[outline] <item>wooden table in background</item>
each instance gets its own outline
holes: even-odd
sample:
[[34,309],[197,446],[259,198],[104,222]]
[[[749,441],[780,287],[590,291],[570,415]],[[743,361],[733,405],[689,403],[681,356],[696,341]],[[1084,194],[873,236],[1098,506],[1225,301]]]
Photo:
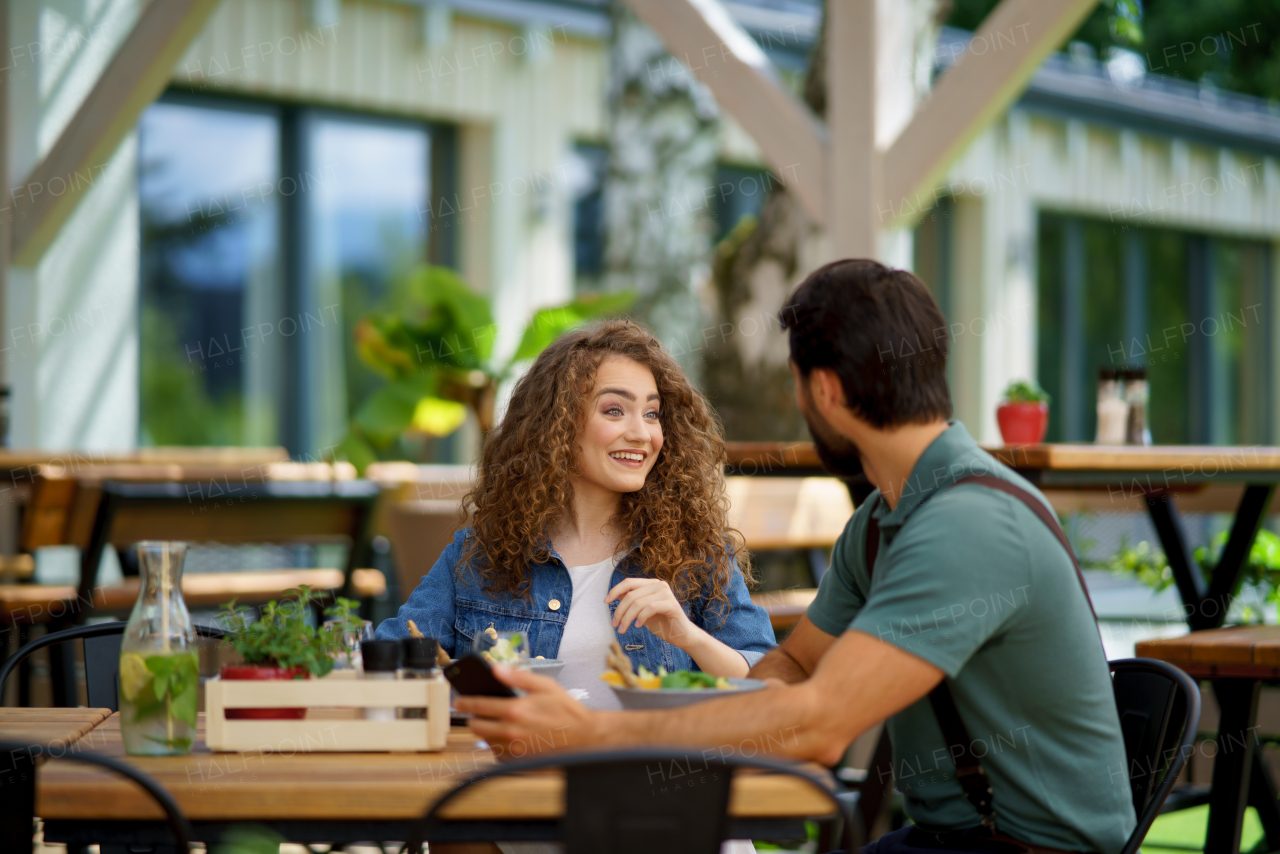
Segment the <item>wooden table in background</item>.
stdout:
[[786,590],[759,592],[751,595],[753,603],[763,608],[769,615],[772,627],[776,631],[790,629],[796,625],[816,596],[817,589],[790,589]]
[[[203,743],[203,714],[200,737],[192,755],[180,757],[128,757],[129,762],[157,779],[174,797],[192,821],[200,840],[216,839],[231,822],[261,823],[295,842],[346,842],[404,838],[405,830],[433,802],[467,776],[494,763],[493,753],[464,728],[453,728],[447,750],[437,753],[309,753],[299,745],[285,744],[250,753],[210,753]],[[105,770],[56,758],[39,769],[36,810],[45,821],[45,840],[70,843],[144,841],[165,838],[159,809],[131,784]],[[563,807],[563,777],[552,770],[498,780],[460,799],[447,813],[448,817],[486,822],[462,831],[469,839],[554,839]],[[803,836],[803,818],[830,814],[830,799],[798,779],[749,772],[735,776],[730,807],[735,836],[785,838]],[[123,758],[118,715],[112,715],[89,734],[97,751]],[[826,780],[826,770],[812,765],[813,774]]]
[[72,708],[22,708],[0,707],[0,740],[42,746],[47,752],[56,754],[91,731],[111,714],[110,709]]
[[1194,632],[1183,637],[1138,642],[1136,655],[1162,660],[1178,666],[1194,678],[1212,680],[1220,711],[1205,854],[1238,854],[1245,806],[1263,801],[1276,802],[1276,790],[1260,759],[1255,728],[1260,687],[1263,681],[1280,681],[1280,626],[1249,626]]
[[[1090,444],[1044,444],[1040,445],[985,447],[987,451],[1041,489],[1060,510],[1064,493],[1088,495],[1117,511],[1144,507],[1150,515],[1186,608],[1188,622],[1193,631],[1220,627],[1240,582],[1240,571],[1264,519],[1280,478],[1280,447],[1153,446],[1102,446]],[[1205,584],[1183,536],[1174,501],[1192,499],[1209,491],[1219,499],[1238,496],[1234,509],[1234,521],[1211,585]],[[728,474],[801,477],[825,473],[811,443],[728,443]],[[863,475],[845,481],[857,504],[873,490]],[[1230,505],[1212,508],[1230,512]]]

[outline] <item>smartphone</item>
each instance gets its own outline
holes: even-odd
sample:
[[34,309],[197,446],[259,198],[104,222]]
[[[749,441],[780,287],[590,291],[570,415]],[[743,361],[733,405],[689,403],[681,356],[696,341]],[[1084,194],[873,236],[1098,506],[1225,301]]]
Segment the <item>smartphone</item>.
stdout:
[[513,690],[498,680],[485,660],[473,653],[467,655],[444,668],[444,674],[453,687],[462,695],[473,695],[499,697],[513,697],[517,696]]

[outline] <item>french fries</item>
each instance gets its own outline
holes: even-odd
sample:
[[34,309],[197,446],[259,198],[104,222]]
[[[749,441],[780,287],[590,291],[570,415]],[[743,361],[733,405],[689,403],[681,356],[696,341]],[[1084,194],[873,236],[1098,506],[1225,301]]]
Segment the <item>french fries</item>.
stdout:
[[629,687],[641,687],[639,680],[633,671],[631,659],[626,656],[616,639],[611,645],[609,652],[606,656],[606,665],[621,678],[623,684]]
[[[406,621],[408,629],[412,638],[425,638],[425,636],[417,626],[414,621],[411,619]],[[439,645],[437,648],[437,664],[440,666],[448,665],[451,661],[450,657]]]

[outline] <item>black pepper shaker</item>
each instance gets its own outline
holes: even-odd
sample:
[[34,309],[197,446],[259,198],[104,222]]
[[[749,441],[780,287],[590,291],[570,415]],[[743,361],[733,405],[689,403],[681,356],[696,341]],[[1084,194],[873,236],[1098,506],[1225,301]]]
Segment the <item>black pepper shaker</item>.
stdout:
[[[437,668],[438,641],[433,638],[406,638],[401,640],[403,657],[401,675],[401,679],[428,679],[436,676]],[[425,719],[427,715],[427,708],[404,708],[399,710],[399,718]]]
[[[380,680],[395,680],[400,663],[401,645],[397,640],[364,640],[361,645],[361,649],[365,679]],[[365,707],[364,718],[368,720],[390,721],[396,719],[396,709],[392,707]]]

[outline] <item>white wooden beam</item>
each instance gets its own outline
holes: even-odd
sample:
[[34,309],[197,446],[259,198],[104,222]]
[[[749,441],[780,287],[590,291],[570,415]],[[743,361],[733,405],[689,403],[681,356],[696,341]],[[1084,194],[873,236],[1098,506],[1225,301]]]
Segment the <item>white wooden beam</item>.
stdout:
[[827,222],[828,245],[833,259],[852,257],[875,258],[878,253],[878,227],[874,202],[879,198],[879,154],[876,148],[876,0],[828,0],[826,28],[826,66],[828,143]]
[[171,78],[172,69],[218,4],[218,0],[151,0],[49,153],[12,192],[14,208],[23,207],[26,215],[14,218],[10,241],[12,264],[33,267],[52,242],[95,176],[136,123],[141,113],[163,90]]
[[969,48],[938,80],[905,129],[884,154],[882,188],[879,205],[886,224],[907,222],[911,214],[931,207],[933,191],[949,168],[978,134],[1019,96],[1039,66],[1081,24],[1098,0],[1004,0],[987,17],[973,37]]
[[[719,0],[623,0],[633,13],[662,39],[669,52],[711,90],[720,106],[733,116],[753,138],[776,176],[793,192],[813,221],[821,226],[827,219],[825,130],[814,114],[782,85],[762,50],[729,14]],[[673,68],[654,68],[652,74],[682,73]]]
[[[10,220],[12,197],[0,201],[0,329],[7,328],[5,314],[7,298],[10,238],[11,229]],[[10,145],[9,116],[10,92],[9,75],[0,75],[0,193],[9,187],[8,170]],[[10,56],[9,31],[10,10],[7,3],[0,3],[0,49]],[[6,384],[11,378],[11,370],[0,369],[0,375]]]

